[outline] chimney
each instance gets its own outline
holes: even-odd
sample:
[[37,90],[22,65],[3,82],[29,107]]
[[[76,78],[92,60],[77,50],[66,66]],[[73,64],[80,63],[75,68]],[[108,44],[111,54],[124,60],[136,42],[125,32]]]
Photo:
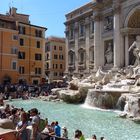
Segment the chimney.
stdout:
[[15,16],[16,14],[17,8],[12,7],[12,9],[11,7],[9,12],[11,16]]

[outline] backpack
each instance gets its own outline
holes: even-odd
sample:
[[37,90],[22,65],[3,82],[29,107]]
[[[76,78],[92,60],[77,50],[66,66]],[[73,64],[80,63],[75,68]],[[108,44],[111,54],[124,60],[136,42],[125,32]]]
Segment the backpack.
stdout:
[[46,124],[46,121],[45,120],[40,118],[38,130],[40,131],[38,132],[42,132],[45,128]]

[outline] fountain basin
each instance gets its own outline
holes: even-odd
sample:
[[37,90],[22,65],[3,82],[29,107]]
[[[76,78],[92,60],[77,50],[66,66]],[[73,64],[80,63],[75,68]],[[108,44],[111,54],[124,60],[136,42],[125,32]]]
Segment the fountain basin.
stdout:
[[130,92],[127,90],[118,89],[114,88],[115,89],[111,88],[107,88],[105,89],[89,89],[85,103],[91,106],[96,107],[97,107],[105,109],[113,109],[117,108],[117,104],[118,100],[122,94]]

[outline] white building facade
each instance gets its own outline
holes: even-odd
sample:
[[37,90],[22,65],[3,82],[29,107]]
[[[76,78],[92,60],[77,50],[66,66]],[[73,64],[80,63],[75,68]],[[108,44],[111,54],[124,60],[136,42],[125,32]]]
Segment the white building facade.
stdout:
[[66,73],[73,74],[85,74],[97,69],[101,66],[105,69],[117,68],[124,67],[129,65],[133,65],[135,61],[135,57],[133,55],[132,51],[128,52],[130,45],[136,40],[136,36],[140,35],[140,0],[95,0],[71,12],[66,15],[66,23],[65,21],[66,29],[66,51],[67,55],[66,66]]

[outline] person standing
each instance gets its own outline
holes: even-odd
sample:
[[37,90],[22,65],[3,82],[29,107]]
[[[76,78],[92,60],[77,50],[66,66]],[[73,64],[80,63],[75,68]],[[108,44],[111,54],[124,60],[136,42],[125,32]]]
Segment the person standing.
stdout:
[[66,127],[61,128],[63,129],[62,138],[68,139],[68,131]]
[[28,130],[26,129],[28,125],[28,120],[27,113],[23,112],[21,115],[21,121],[18,123],[16,128],[17,132],[17,138],[20,140],[29,140]]
[[35,108],[34,108],[30,110],[30,114],[32,118],[31,125],[32,125],[31,136],[31,140],[40,140],[41,139],[39,129],[40,116],[39,118],[38,114],[38,110]]
[[57,122],[56,120],[54,129],[55,135],[55,136],[60,137],[61,137],[61,128],[58,123],[58,120]]

